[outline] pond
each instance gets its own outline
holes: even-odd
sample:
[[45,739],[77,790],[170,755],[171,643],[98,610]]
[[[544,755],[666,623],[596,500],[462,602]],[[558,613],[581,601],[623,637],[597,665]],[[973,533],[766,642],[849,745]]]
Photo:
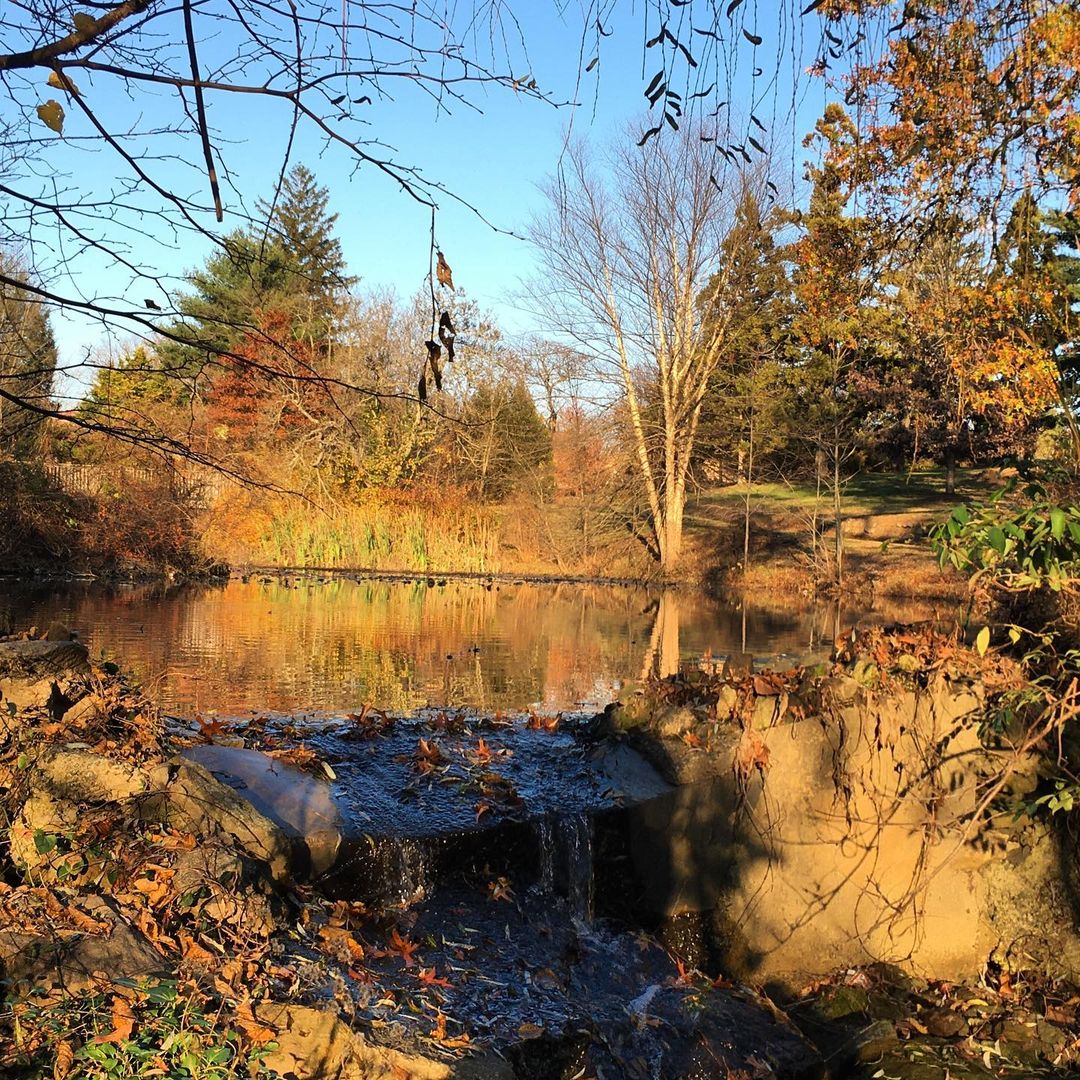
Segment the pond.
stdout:
[[400,712],[426,705],[552,711],[604,705],[624,680],[638,678],[651,667],[669,673],[678,662],[742,651],[788,663],[826,656],[836,634],[860,621],[915,621],[935,614],[928,605],[909,604],[878,609],[844,608],[785,595],[718,602],[689,589],[676,592],[607,584],[535,584],[485,580],[391,581],[343,574],[235,579],[218,585],[105,585],[94,582],[6,583],[0,587],[0,622],[17,630],[59,619],[78,632],[94,656],[111,656],[136,673],[165,710],[178,715],[211,714],[238,716],[261,710],[334,713],[371,706]]

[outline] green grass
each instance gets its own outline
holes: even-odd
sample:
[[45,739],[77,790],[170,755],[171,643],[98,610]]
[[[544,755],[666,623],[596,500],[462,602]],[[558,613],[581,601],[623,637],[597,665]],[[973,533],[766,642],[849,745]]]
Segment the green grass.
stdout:
[[[990,495],[998,486],[982,469],[956,469],[956,494],[946,495],[944,469],[915,471],[908,483],[906,473],[863,473],[853,478],[844,488],[843,509],[846,517],[920,512],[936,513],[974,497]],[[755,514],[782,518],[801,517],[813,511],[815,491],[812,479],[791,484],[771,483],[753,485],[751,497]],[[688,508],[687,521],[692,528],[709,528],[724,520],[735,521],[742,513],[744,493],[738,485],[702,491],[692,499]],[[823,510],[828,514],[829,492],[822,491]]]

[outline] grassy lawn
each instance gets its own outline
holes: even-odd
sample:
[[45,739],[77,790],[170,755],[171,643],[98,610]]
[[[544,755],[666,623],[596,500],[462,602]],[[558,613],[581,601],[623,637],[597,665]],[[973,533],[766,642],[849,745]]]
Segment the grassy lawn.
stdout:
[[[971,498],[990,495],[1000,484],[983,469],[956,469],[956,494],[946,495],[944,469],[916,471],[907,483],[907,473],[867,473],[856,476],[845,486],[843,504],[844,517],[908,513],[941,513],[950,507]],[[800,518],[812,511],[815,499],[813,481],[801,481],[791,485],[776,483],[753,485],[752,502],[755,515],[783,519]],[[690,528],[707,528],[736,520],[742,514],[744,493],[740,488],[731,486],[700,491],[688,505],[687,521]],[[822,499],[824,513],[829,513],[830,495],[824,491]]]

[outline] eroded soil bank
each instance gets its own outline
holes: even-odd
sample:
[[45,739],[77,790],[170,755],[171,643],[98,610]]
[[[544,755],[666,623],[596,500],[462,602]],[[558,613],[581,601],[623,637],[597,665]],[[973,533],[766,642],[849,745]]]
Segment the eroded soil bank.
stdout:
[[948,639],[916,633],[864,635],[819,670],[765,673],[733,666],[654,684],[595,717],[504,716],[437,710],[399,717],[368,709],[311,726],[276,716],[171,726],[109,666],[92,665],[79,644],[65,640],[0,642],[1,750],[7,835],[0,899],[0,959],[7,988],[2,1064],[13,1075],[80,1074],[111,1055],[165,1069],[183,1047],[226,1075],[260,1071],[300,1077],[773,1077],[1054,1075],[1071,1067],[1078,1035],[1069,861],[1044,829],[992,812],[987,793],[1003,802],[1037,783],[1037,753],[979,737],[996,704],[1020,676],[1005,660],[989,663]]

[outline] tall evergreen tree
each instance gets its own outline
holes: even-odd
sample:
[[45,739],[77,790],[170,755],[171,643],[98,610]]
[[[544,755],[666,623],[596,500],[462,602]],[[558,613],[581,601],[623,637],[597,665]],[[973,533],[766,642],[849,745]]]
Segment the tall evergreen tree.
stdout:
[[[718,274],[702,294],[709,298],[710,310],[701,312],[704,319],[731,316],[726,338],[725,356],[710,382],[710,390],[703,409],[699,439],[701,456],[738,464],[741,476],[747,454],[764,448],[761,440],[766,432],[779,435],[779,427],[768,418],[781,407],[778,363],[784,350],[791,311],[790,288],[784,265],[784,253],[775,240],[780,221],[776,215],[764,213],[753,183],[744,182],[733,225],[722,246],[722,261],[727,269],[722,277]],[[755,444],[752,452],[748,440]]]
[[[856,135],[856,128],[841,106],[830,103],[806,144],[821,146],[821,163],[807,170],[812,186],[807,213],[800,220],[805,234],[788,249],[797,311],[792,321],[792,348],[797,396],[791,424],[813,455],[819,486],[832,494],[833,535],[833,571],[837,585],[843,584],[842,494],[850,460],[856,447],[864,404],[858,393],[858,371],[874,363],[881,343],[888,338],[881,324],[887,316],[878,271],[879,238],[871,221],[848,212],[853,188],[850,176],[839,164]],[[817,523],[814,519],[814,548],[818,550]]]
[[[233,353],[247,335],[265,336],[266,313],[274,313],[270,321],[279,326],[284,313],[292,337],[316,353],[328,347],[339,305],[334,293],[349,285],[339,241],[332,233],[337,216],[326,212],[328,193],[303,166],[297,166],[285,179],[282,198],[273,210],[265,201],[258,205],[271,217],[263,229],[248,228],[231,233],[203,267],[188,276],[192,291],[177,299],[182,318],[167,328],[170,336],[159,341],[155,351],[159,372],[176,381],[178,399],[185,399],[199,390],[199,381],[223,355]],[[288,340],[276,343],[287,350]]]
[[329,192],[327,188],[319,186],[314,175],[303,164],[297,164],[284,178],[279,198],[274,204],[262,200],[258,205],[273,230],[274,238],[286,251],[289,270],[295,272],[297,279],[293,285],[297,290],[325,303],[331,300],[335,292],[352,284],[346,274],[345,262],[339,239],[333,233],[339,215],[328,213]]

